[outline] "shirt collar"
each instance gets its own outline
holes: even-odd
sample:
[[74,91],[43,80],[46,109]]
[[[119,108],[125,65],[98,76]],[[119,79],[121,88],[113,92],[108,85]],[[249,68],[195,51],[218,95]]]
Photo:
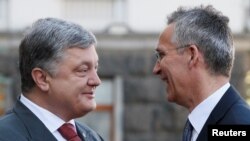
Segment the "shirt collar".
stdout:
[[203,126],[214,108],[224,94],[230,86],[230,85],[231,84],[227,83],[224,85],[203,101],[197,106],[195,108],[188,116],[189,119],[192,124],[192,125],[197,133],[199,134]]
[[[21,94],[20,101],[29,109],[39,118],[48,129],[49,131],[53,133],[53,132],[58,131],[56,130],[66,122],[64,121],[60,118],[51,112],[46,109],[43,108],[39,106],[25,97],[23,94]],[[73,124],[75,128],[75,123],[73,119],[69,121],[69,123]]]

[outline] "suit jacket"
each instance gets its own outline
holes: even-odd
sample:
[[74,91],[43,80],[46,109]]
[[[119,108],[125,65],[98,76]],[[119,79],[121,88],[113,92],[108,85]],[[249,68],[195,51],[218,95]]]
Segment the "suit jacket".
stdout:
[[231,86],[226,92],[218,103],[212,111],[204,125],[199,135],[198,136],[196,141],[208,141],[208,125],[213,125],[238,124],[250,125],[250,110],[248,104],[244,101],[246,100],[242,99],[236,89]]
[[[0,141],[57,141],[57,140],[53,135],[41,121],[24,105],[18,100],[12,110],[0,119]],[[78,134],[83,141],[103,141],[103,139],[94,131],[85,125],[80,125],[77,121],[76,123],[76,127]]]

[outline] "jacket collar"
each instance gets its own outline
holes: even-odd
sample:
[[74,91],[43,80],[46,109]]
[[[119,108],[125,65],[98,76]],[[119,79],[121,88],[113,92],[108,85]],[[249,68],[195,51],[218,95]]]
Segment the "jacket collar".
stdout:
[[21,103],[19,99],[18,99],[13,109],[13,111],[20,119],[24,125],[28,133],[30,140],[41,141],[47,140],[52,141],[57,141],[57,140],[53,135],[39,119],[23,104]]
[[240,95],[237,91],[233,86],[230,86],[229,88],[220,100],[211,113],[203,127],[199,135],[198,136],[197,141],[207,141],[207,135],[208,125],[213,125],[218,124],[230,108],[231,106],[232,105],[240,99],[241,99]]

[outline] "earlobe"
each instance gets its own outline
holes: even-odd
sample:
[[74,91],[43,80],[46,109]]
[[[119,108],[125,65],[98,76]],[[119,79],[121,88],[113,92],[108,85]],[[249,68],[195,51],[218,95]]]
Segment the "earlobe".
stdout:
[[39,88],[43,91],[48,91],[49,87],[49,85],[47,81],[47,77],[48,77],[46,72],[40,68],[34,68],[31,73],[32,75],[32,77],[38,88]]

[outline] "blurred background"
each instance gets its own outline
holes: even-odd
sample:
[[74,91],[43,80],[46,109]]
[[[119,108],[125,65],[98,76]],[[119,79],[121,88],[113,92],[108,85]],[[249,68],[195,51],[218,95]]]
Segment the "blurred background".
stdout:
[[202,4],[206,5],[211,4],[225,15],[230,18],[230,26],[233,32],[236,51],[236,58],[232,76],[231,82],[240,92],[243,97],[250,103],[250,63],[249,59],[250,55],[250,0],[141,0],[0,0],[0,115],[3,115],[6,111],[12,107],[17,97],[20,93],[20,79],[18,69],[18,47],[24,31],[28,27],[38,18],[51,17],[61,18],[75,22],[94,32],[97,38],[98,42],[97,50],[99,54],[100,62],[100,67],[99,74],[102,80],[102,85],[97,88],[96,99],[98,106],[96,110],[84,117],[77,119],[93,128],[97,131],[104,137],[106,141],[177,141],[181,140],[182,131],[187,114],[187,110],[175,104],[167,102],[165,87],[159,79],[151,73],[155,62],[155,57],[153,53],[160,33],[166,24],[166,16],[173,11],[179,6],[193,6]]

